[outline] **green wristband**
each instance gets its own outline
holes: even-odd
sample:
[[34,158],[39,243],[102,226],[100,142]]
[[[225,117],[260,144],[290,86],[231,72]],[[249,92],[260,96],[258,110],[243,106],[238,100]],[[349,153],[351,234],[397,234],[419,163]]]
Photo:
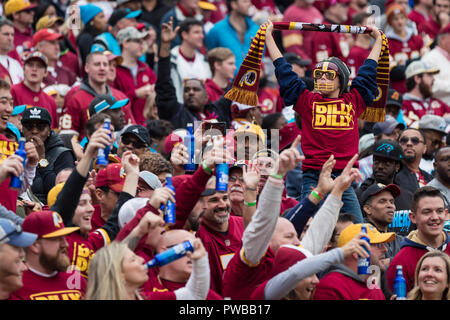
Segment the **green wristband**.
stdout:
[[256,201],[252,202],[248,202],[244,201],[244,205],[248,207],[256,206],[257,202]]
[[205,172],[211,175],[212,174],[212,170],[207,166],[206,161],[207,160],[203,160],[202,165],[203,168]]
[[316,190],[312,190],[311,193],[312,196],[319,201],[323,200],[322,199],[319,194]]
[[284,175],[273,173],[271,173],[270,176],[274,178],[282,180],[284,179]]

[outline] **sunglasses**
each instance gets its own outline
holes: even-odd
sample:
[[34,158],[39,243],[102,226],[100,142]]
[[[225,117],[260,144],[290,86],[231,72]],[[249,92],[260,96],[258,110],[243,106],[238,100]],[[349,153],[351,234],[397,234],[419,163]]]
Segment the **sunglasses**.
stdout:
[[0,239],[0,243],[2,243],[2,241],[8,238],[15,233],[21,234],[23,230],[22,229],[21,225],[16,225],[14,230],[10,232],[4,236]]
[[143,142],[130,139],[129,137],[122,137],[122,138],[121,142],[125,145],[133,144],[132,145],[133,147],[138,149],[146,147],[146,143],[145,145]]
[[44,122],[25,122],[24,124],[23,122],[23,127],[29,131],[31,131],[36,127],[39,131],[43,131],[44,130],[49,126],[48,123]]
[[330,70],[324,71],[319,69],[315,69],[313,72],[313,78],[317,80],[322,78],[324,73],[327,80],[334,80],[336,77],[336,73],[334,70]]
[[406,137],[402,137],[401,139],[400,137],[399,143],[402,145],[406,145],[410,140],[413,145],[419,145],[417,144],[422,143],[425,142],[421,140],[417,137],[410,137],[412,138]]

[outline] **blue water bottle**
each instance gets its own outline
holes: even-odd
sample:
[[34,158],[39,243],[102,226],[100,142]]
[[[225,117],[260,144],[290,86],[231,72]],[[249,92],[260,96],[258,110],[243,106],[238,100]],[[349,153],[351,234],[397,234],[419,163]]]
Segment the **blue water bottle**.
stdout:
[[226,193],[228,186],[228,178],[229,168],[227,163],[219,163],[221,164],[216,164],[216,191],[225,191]]
[[184,164],[184,170],[187,171],[191,171],[189,172],[195,171],[196,168],[195,163],[195,139],[194,134],[193,123],[189,123],[187,124],[187,128],[188,134],[185,136],[184,141],[185,145],[187,148],[187,152],[189,156],[189,160],[188,163]]
[[397,296],[396,300],[406,300],[406,282],[403,273],[402,265],[397,265],[396,268],[396,276],[394,280],[394,292]]
[[146,263],[147,268],[151,268],[157,266],[163,266],[169,263],[181,258],[185,256],[188,251],[194,252],[193,244],[189,241],[185,241],[178,244],[163,252],[156,254],[155,258]]
[[[98,152],[96,163],[98,165],[108,165],[109,161],[108,157],[109,157],[110,150],[110,146],[108,145],[103,149],[99,149]],[[104,129],[110,130],[111,120],[108,118],[107,117],[104,121],[103,126]]]
[[[365,258],[358,257],[358,266],[357,268],[358,270],[358,275],[366,275],[370,274],[369,269],[370,265],[370,251],[367,251],[365,247],[363,248],[368,252],[369,256],[369,257]],[[367,227],[364,223],[361,226],[361,233],[363,233],[367,234]],[[365,240],[370,246],[370,239],[365,236],[360,239]]]
[[[176,222],[176,212],[175,203],[170,200],[168,200],[164,210],[164,219],[166,224],[169,225],[174,225]],[[173,187],[172,180],[172,175],[167,173],[166,178],[166,185],[164,186],[175,192],[175,188]]]
[[[23,158],[23,167],[25,170],[26,162],[26,156],[25,145],[26,141],[25,137],[21,137],[19,141],[19,146],[15,153],[17,155]],[[23,180],[24,175],[24,171],[23,170],[20,176],[12,176],[10,182],[10,189],[13,189],[19,191],[21,188]]]

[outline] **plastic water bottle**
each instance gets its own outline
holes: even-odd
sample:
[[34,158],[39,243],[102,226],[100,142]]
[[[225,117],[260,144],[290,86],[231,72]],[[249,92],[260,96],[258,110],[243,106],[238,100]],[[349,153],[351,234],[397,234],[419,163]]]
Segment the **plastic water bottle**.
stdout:
[[189,162],[185,164],[184,165],[184,170],[187,171],[195,171],[196,168],[195,163],[195,139],[194,134],[193,123],[189,123],[187,124],[187,128],[188,134],[185,136],[184,140],[187,150],[189,157]]
[[[21,137],[19,141],[19,146],[15,153],[17,155],[23,158],[23,167],[25,170],[26,162],[26,156],[25,145],[26,141],[25,137]],[[22,185],[24,175],[24,171],[23,170],[20,176],[12,176],[10,182],[10,188],[16,190],[20,190]]]
[[194,252],[193,244],[189,241],[185,241],[178,244],[165,251],[155,255],[155,258],[146,263],[147,268],[151,268],[157,266],[163,266],[169,263],[181,258],[185,256],[188,251]]
[[[168,200],[164,210],[164,219],[166,224],[169,225],[174,225],[176,222],[176,212],[175,203],[170,200]],[[166,178],[166,185],[164,186],[175,192],[175,188],[173,187],[172,180],[172,175],[167,173]]]
[[[358,257],[358,266],[357,268],[358,270],[358,275],[365,275],[370,274],[369,269],[370,265],[370,251],[365,250],[368,252],[369,256],[369,257],[365,258]],[[361,232],[367,234],[367,226],[364,224],[362,224],[361,227]],[[365,236],[360,239],[365,240],[370,246],[370,239],[367,237]]]
[[394,292],[397,296],[396,300],[406,300],[406,282],[403,273],[402,265],[397,265],[396,268],[396,276],[394,280]]
[[[99,149],[98,152],[96,163],[98,165],[108,165],[109,161],[108,157],[109,157],[110,150],[110,146],[108,145],[103,149]],[[104,129],[110,130],[111,120],[108,118],[107,117],[104,121],[103,126]]]

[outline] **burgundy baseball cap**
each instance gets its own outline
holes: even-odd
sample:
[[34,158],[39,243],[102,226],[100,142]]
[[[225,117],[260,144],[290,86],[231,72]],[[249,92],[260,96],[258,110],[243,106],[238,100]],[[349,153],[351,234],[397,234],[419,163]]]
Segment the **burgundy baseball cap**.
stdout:
[[32,47],[36,46],[39,42],[44,41],[48,41],[62,39],[64,34],[56,33],[54,30],[46,28],[40,30],[33,35],[32,42]]
[[280,129],[279,134],[280,139],[279,144],[279,148],[280,152],[282,150],[292,143],[296,139],[298,135],[302,135],[300,130],[297,126],[295,122],[293,122],[286,125],[282,128]]
[[274,276],[286,270],[298,262],[306,258],[313,256],[309,251],[299,246],[289,245],[291,244],[281,245],[278,250],[275,257],[273,270],[272,271]]
[[179,143],[183,143],[183,141],[182,137],[181,137],[175,133],[171,132],[166,138],[164,144],[164,152],[169,156],[175,146]]
[[95,185],[98,189],[98,187],[106,186],[116,192],[121,192],[125,181],[125,173],[120,163],[107,164],[109,165],[107,167],[98,171],[97,176],[95,181]]
[[51,238],[63,236],[67,235],[71,233],[80,229],[79,227],[65,227],[61,216],[57,212],[53,211],[36,211],[29,214],[24,220],[22,225],[22,229],[27,232],[33,233],[38,235],[38,239],[43,238]]

